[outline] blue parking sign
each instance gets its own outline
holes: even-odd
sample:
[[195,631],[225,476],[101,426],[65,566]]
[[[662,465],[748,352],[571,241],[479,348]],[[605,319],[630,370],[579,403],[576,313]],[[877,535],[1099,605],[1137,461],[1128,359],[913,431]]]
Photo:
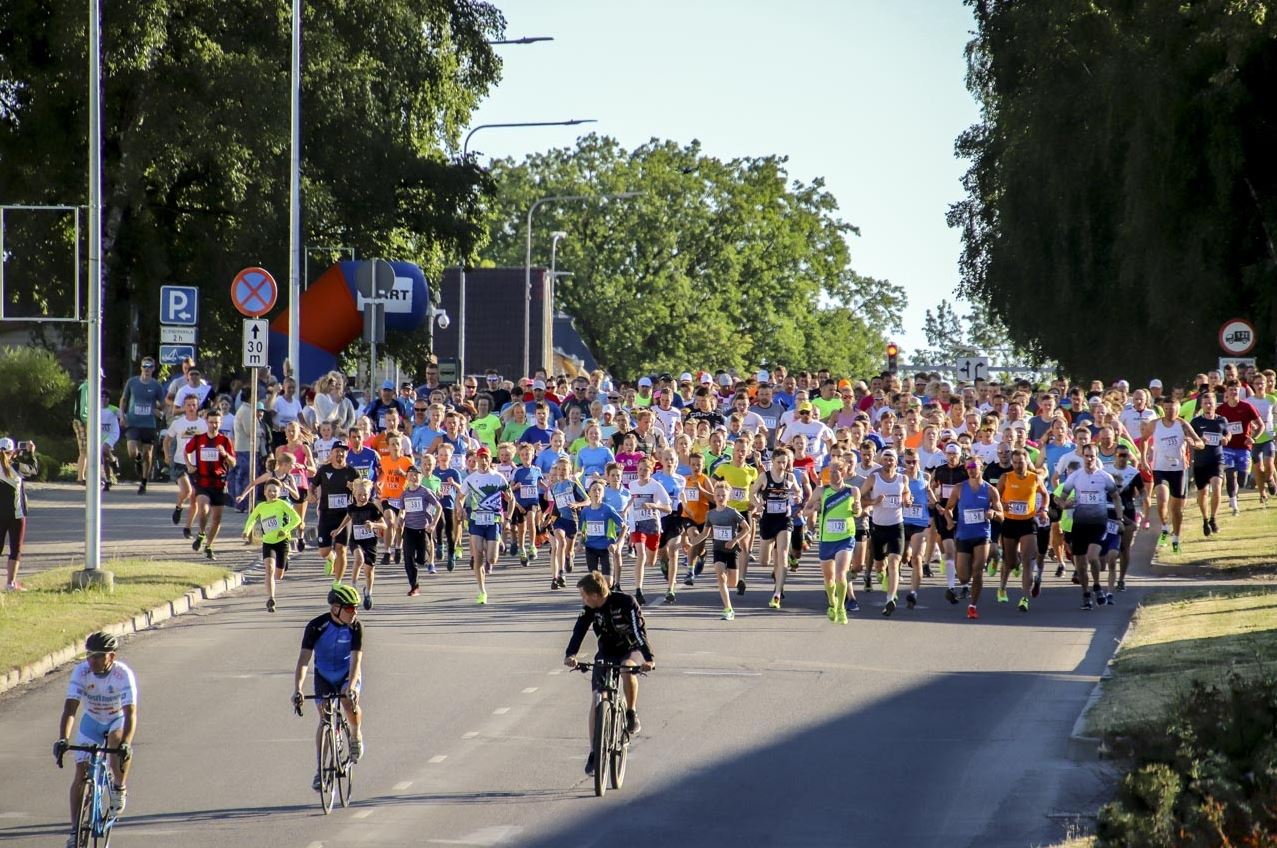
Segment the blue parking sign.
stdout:
[[159,350],[159,358],[162,364],[177,365],[185,358],[195,358],[195,347],[192,345],[160,345]]
[[161,286],[160,324],[183,326],[196,326],[198,322],[198,288],[183,286],[167,286]]

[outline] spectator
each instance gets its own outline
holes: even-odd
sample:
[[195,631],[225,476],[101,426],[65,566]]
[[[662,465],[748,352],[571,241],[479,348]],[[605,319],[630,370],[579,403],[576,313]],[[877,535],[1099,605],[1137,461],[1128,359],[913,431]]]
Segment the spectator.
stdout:
[[31,442],[14,443],[13,438],[0,438],[0,551],[7,542],[8,548],[6,591],[24,591],[22,584],[17,580],[27,515],[27,503],[23,479],[38,473],[38,462],[35,443]]

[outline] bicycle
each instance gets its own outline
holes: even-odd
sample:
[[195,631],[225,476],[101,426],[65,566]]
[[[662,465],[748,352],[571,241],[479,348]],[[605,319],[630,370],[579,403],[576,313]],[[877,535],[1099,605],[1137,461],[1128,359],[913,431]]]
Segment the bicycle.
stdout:
[[595,796],[604,797],[610,781],[612,789],[618,790],[622,788],[626,770],[630,740],[626,718],[627,705],[624,693],[619,686],[620,673],[646,675],[641,667],[603,662],[578,662],[573,669],[583,672],[590,671],[596,666],[603,670],[602,686],[596,706],[592,746],[596,754],[594,777]]
[[320,800],[325,816],[331,812],[336,797],[343,808],[349,806],[353,791],[353,772],[355,764],[351,759],[351,730],[340,704],[340,695],[302,696],[301,700],[295,702],[295,713],[302,717],[302,700],[322,701],[321,711],[323,722],[318,759],[318,769],[320,776]]
[[111,833],[117,817],[110,812],[109,784],[111,775],[107,760],[108,755],[121,753],[121,749],[96,745],[69,745],[57,755],[56,761],[58,768],[63,768],[64,753],[77,751],[89,753],[90,757],[81,795],[76,832],[76,848],[105,848],[109,845]]

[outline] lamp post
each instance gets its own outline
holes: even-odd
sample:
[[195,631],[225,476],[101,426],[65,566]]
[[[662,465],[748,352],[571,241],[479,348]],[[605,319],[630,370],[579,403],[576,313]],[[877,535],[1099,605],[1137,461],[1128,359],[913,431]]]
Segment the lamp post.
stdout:
[[627,199],[639,196],[641,192],[632,191],[597,195],[562,195],[548,196],[537,200],[530,206],[527,218],[527,234],[525,268],[524,338],[522,370],[521,377],[526,377],[530,371],[530,354],[531,278],[532,225],[533,216],[537,208],[547,203],[556,202],[572,202],[602,199]]
[[300,354],[301,242],[300,155],[301,135],[300,97],[301,89],[301,36],[302,0],[292,0],[292,13],[290,96],[290,162],[289,185],[290,220],[289,253],[289,302],[288,357],[295,381],[301,384]]
[[[555,300],[554,291],[557,284],[557,273],[556,269],[557,249],[557,245],[559,241],[567,237],[567,233],[563,231],[555,231],[551,233],[552,240],[550,268],[550,285],[548,301],[550,305],[549,309],[552,328],[555,313],[553,307]],[[551,335],[551,343],[553,346],[553,340]]]
[[[467,319],[466,310],[466,290],[465,261],[464,256],[459,263],[459,278],[458,289],[459,295],[457,345],[457,370],[459,379],[464,379],[465,347]],[[481,124],[471,129],[463,139],[463,161],[468,158],[468,145],[474,134],[484,129],[556,126],[572,126],[596,122],[596,119],[570,119],[561,121],[518,122]],[[548,38],[524,39],[508,42],[490,42],[501,43],[522,44],[537,40],[553,40]]]

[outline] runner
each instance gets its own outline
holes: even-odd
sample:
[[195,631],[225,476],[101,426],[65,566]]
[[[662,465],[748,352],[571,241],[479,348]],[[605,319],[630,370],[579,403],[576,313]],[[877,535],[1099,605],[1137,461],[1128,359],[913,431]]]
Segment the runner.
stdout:
[[666,580],[667,586],[664,602],[668,604],[676,602],[675,584],[678,576],[678,555],[683,547],[683,533],[686,522],[682,501],[687,485],[686,478],[677,473],[677,459],[674,449],[664,446],[656,450],[657,469],[652,475],[652,479],[663,487],[670,501],[671,511],[660,517],[660,545],[658,556],[662,573]]
[[215,408],[208,412],[205,421],[208,432],[197,434],[183,445],[181,452],[189,477],[194,480],[192,514],[199,513],[199,531],[191,547],[198,552],[202,545],[207,559],[216,560],[213,547],[220,528],[223,510],[229,501],[225,491],[228,472],[236,465],[232,441],[219,431],[222,416],[220,410]]
[[896,610],[899,581],[899,564],[904,551],[904,537],[903,508],[912,503],[909,486],[904,476],[897,472],[897,457],[895,451],[888,449],[879,454],[881,467],[869,476],[862,489],[863,502],[871,508],[871,524],[869,533],[872,560],[876,568],[885,570],[888,596],[882,614],[889,617]]
[[475,454],[476,470],[462,481],[459,496],[469,519],[469,538],[472,568],[478,587],[476,603],[482,605],[487,603],[486,575],[490,573],[497,556],[497,548],[502,522],[507,519],[513,503],[508,482],[499,474],[492,470],[490,452],[485,448],[481,448]]
[[932,504],[933,504],[932,519],[942,556],[942,569],[947,581],[946,598],[950,594],[955,594],[957,598],[967,597],[969,593],[968,584],[964,579],[960,587],[956,565],[956,546],[954,534],[954,524],[945,513],[953,492],[970,477],[963,466],[962,447],[951,442],[942,449],[946,464],[931,468]]
[[714,484],[714,508],[707,511],[704,527],[690,532],[689,537],[695,546],[703,545],[707,541],[712,540],[711,556],[714,562],[719,595],[723,604],[722,619],[728,621],[734,620],[735,616],[729,592],[738,583],[738,573],[743,565],[746,554],[744,544],[750,533],[748,520],[736,509],[730,506],[731,487],[727,482],[720,480]]
[[365,587],[363,594],[363,608],[370,611],[374,604],[372,592],[375,580],[375,567],[377,563],[377,553],[378,535],[387,533],[387,523],[379,506],[372,501],[373,482],[362,478],[351,483],[352,498],[348,505],[345,518],[337,528],[335,535],[339,536],[348,531],[349,547],[354,553],[352,585],[358,580],[361,570],[366,567]]
[[828,481],[813,493],[805,506],[815,525],[819,541],[819,556],[828,603],[827,616],[837,624],[847,624],[848,612],[859,610],[853,586],[848,579],[848,571],[856,544],[854,522],[861,512],[860,489],[847,483],[843,463],[839,461],[829,464]]
[[1228,439],[1224,446],[1223,453],[1225,480],[1231,512],[1235,516],[1239,513],[1238,492],[1245,481],[1250,468],[1251,452],[1254,438],[1262,434],[1265,428],[1257,410],[1250,402],[1242,399],[1240,393],[1240,384],[1234,378],[1224,384],[1224,403],[1216,409],[1217,414],[1228,422]]
[[[1151,470],[1161,527],[1158,544],[1164,545],[1169,534],[1174,554],[1180,552],[1180,531],[1182,523],[1184,501],[1187,495],[1186,469],[1188,464],[1188,447],[1201,450],[1205,445],[1188,423],[1179,418],[1179,401],[1172,397],[1164,402],[1161,416],[1150,429],[1145,456],[1145,470]],[[1114,516],[1109,519],[1115,522],[1118,517]]]
[[1022,613],[1029,610],[1029,597],[1039,597],[1043,566],[1038,554],[1037,534],[1036,529],[1040,522],[1048,520],[1047,511],[1049,496],[1041,476],[1029,466],[1027,451],[1016,449],[1010,454],[1011,470],[999,477],[997,484],[998,493],[1006,515],[1001,524],[1001,541],[1004,553],[997,599],[1000,604],[1008,602],[1007,590],[1008,577],[1014,571],[1018,571],[1021,577],[1023,594],[1017,607]]
[[747,518],[748,534],[742,546],[744,553],[736,583],[738,595],[744,596],[747,586],[747,567],[752,554],[754,531],[751,509],[751,500],[750,491],[758,475],[758,470],[748,463],[752,456],[751,447],[743,443],[732,446],[730,462],[720,463],[712,473],[713,477],[726,481],[729,485],[729,496],[727,505]]
[[1069,546],[1072,550],[1075,570],[1075,582],[1079,582],[1083,590],[1082,610],[1093,609],[1092,593],[1088,581],[1088,564],[1094,584],[1099,582],[1100,558],[1110,509],[1120,513],[1121,505],[1117,487],[1113,478],[1099,466],[1097,448],[1092,444],[1082,448],[1083,467],[1069,474],[1060,487],[1064,508],[1073,510]]
[[[683,582],[685,586],[693,586],[696,578],[703,570],[705,558],[705,537],[700,533],[704,528],[709,510],[714,501],[714,489],[710,479],[704,473],[704,455],[698,452],[686,454],[685,466],[679,465],[679,473],[684,474],[685,482],[681,499],[685,523],[683,540],[686,571]],[[694,531],[698,534],[699,542],[692,541]]]
[[140,365],[140,374],[129,379],[124,388],[121,400],[121,407],[125,416],[125,437],[129,455],[133,462],[139,482],[138,495],[144,494],[154,465],[153,449],[157,433],[157,413],[161,409],[166,397],[164,387],[153,378],[155,363],[152,357],[144,357]]
[[781,447],[772,454],[771,470],[766,470],[756,479],[751,488],[751,495],[759,511],[760,562],[771,565],[775,586],[769,608],[780,609],[783,598],[790,544],[794,527],[790,509],[795,500],[801,501],[801,490],[790,468],[791,455],[788,449]]
[[[511,518],[511,525],[514,535],[514,542],[519,554],[520,563],[523,567],[537,558],[536,538],[541,519],[540,504],[543,496],[542,471],[533,464],[535,449],[533,445],[525,442],[517,445],[518,466],[512,475],[511,484],[515,500],[515,506]],[[597,436],[598,428],[594,424],[594,431]]]
[[420,570],[424,568],[430,574],[435,574],[434,537],[436,526],[441,518],[442,510],[437,496],[422,484],[423,471],[411,465],[406,471],[406,485],[402,497],[403,508],[402,523],[403,564],[409,585],[408,597],[420,596],[418,577]]
[[387,565],[392,561],[398,565],[401,557],[401,536],[403,524],[403,494],[407,481],[407,471],[415,466],[411,457],[402,453],[402,435],[395,430],[387,430],[382,434],[386,439],[387,454],[381,458],[378,494],[381,510],[387,527],[385,537],[387,549],[382,554],[381,565]]
[[334,584],[341,583],[346,564],[347,533],[337,531],[345,521],[354,482],[360,479],[358,472],[347,464],[348,446],[343,440],[334,443],[331,449],[328,463],[318,469],[309,491],[309,501],[318,505],[317,543],[321,557],[325,559],[325,573],[334,577]]
[[1252,451],[1255,485],[1259,493],[1259,503],[1266,506],[1270,496],[1277,493],[1277,468],[1275,468],[1274,428],[1277,423],[1277,384],[1269,380],[1263,372],[1256,372],[1251,379],[1252,396],[1248,400],[1256,409],[1264,428],[1254,439]]
[[573,476],[571,462],[567,457],[563,457],[550,468],[548,490],[550,498],[547,520],[553,518],[551,540],[551,591],[566,588],[566,581],[562,574],[571,572],[576,540],[579,529],[577,510],[588,504],[587,495]]
[[263,485],[264,500],[256,505],[244,524],[243,536],[246,541],[251,542],[254,530],[259,530],[262,540],[262,549],[261,553],[267,591],[266,610],[272,613],[276,611],[276,582],[284,579],[288,566],[289,540],[293,529],[302,526],[302,520],[295,510],[284,500],[279,497],[281,490],[280,484],[272,480]]
[[[646,569],[655,563],[661,540],[661,518],[673,512],[673,505],[666,488],[651,478],[655,463],[652,458],[643,457],[636,467],[636,478],[628,487],[630,500],[621,514],[629,520],[631,527],[630,541],[635,551],[635,587],[634,598],[641,607],[646,603],[642,590]],[[631,433],[627,438],[627,444],[632,437]]]
[[581,511],[580,516],[585,538],[584,545],[587,572],[598,572],[610,581],[612,570],[612,547],[619,542],[625,522],[621,515],[604,501],[604,494],[607,484],[603,478],[597,477],[589,484],[589,502]]
[[461,548],[461,523],[464,519],[464,511],[463,504],[457,502],[462,480],[460,473],[453,465],[454,448],[451,442],[444,441],[437,446],[437,466],[433,472],[433,476],[439,483],[438,495],[442,511],[441,521],[436,529],[436,551],[442,546],[447,555],[445,563],[447,571],[452,572]]
[[[1125,581],[1130,561],[1130,547],[1137,530],[1137,498],[1143,499],[1147,504],[1147,489],[1142,476],[1131,460],[1133,448],[1123,445],[1118,451],[1114,468],[1109,471],[1118,488],[1122,504],[1121,527],[1121,541],[1117,553],[1120,566],[1116,584],[1117,591],[1121,592],[1126,590]],[[1106,603],[1113,604],[1110,585],[1110,594],[1106,598]]]
[[1202,518],[1204,537],[1220,531],[1216,519],[1221,499],[1222,479],[1224,475],[1223,446],[1229,438],[1227,420],[1217,415],[1214,393],[1204,393],[1198,402],[1200,413],[1190,421],[1192,428],[1200,437],[1203,445],[1193,451],[1193,477],[1197,492],[1197,501]]
[[931,494],[929,475],[920,468],[917,453],[913,448],[904,448],[902,455],[905,477],[908,483],[911,501],[903,510],[906,549],[905,560],[911,571],[911,586],[906,598],[906,605],[910,610],[916,606],[923,576],[930,576],[928,563],[923,561],[923,548],[930,528]]
[[[1003,518],[1001,503],[997,490],[982,478],[982,467],[978,458],[968,457],[964,465],[968,480],[952,491],[942,511],[947,523],[953,529],[958,577],[962,584],[971,581],[970,601],[967,611],[967,619],[974,620],[979,619],[978,604],[982,588],[984,567],[991,544],[991,520]],[[946,591],[946,599],[957,604],[958,596],[951,589]]]
[[172,422],[166,431],[162,445],[165,456],[172,457],[171,478],[177,485],[176,501],[172,516],[173,525],[181,524],[183,508],[190,501],[192,509],[187,519],[183,532],[184,538],[191,539],[191,526],[195,511],[192,488],[188,476],[188,469],[182,450],[197,435],[208,433],[207,423],[198,415],[198,401],[194,396],[188,396],[182,406],[183,414]]

